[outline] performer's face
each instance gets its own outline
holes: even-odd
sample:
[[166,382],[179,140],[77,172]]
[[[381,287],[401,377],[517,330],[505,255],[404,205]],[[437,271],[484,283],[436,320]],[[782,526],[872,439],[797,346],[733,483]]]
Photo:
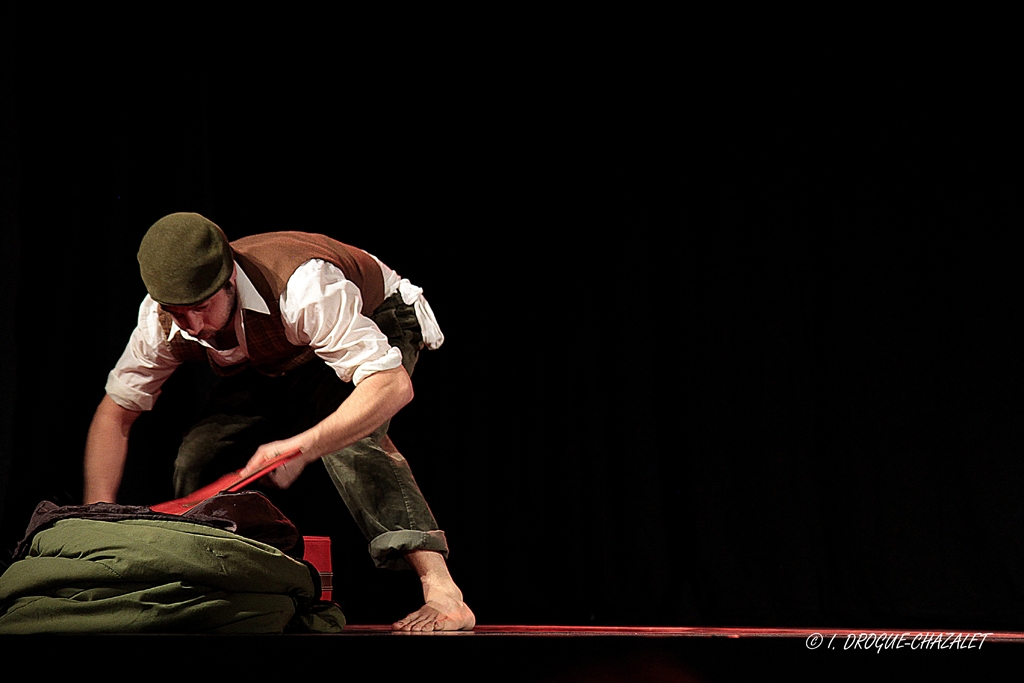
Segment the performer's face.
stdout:
[[232,322],[236,308],[235,286],[233,282],[229,282],[211,297],[195,305],[185,306],[161,305],[161,307],[171,315],[179,327],[192,336],[204,340],[209,340],[226,327]]

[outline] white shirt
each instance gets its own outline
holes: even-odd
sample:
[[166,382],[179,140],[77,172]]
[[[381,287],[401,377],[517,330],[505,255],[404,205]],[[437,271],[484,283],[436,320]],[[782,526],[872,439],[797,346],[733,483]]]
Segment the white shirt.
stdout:
[[[359,290],[338,268],[329,262],[313,259],[300,266],[289,279],[279,303],[287,339],[292,344],[312,347],[317,355],[335,370],[340,379],[357,384],[371,374],[401,366],[401,352],[388,344],[387,338],[370,319],[361,314],[362,300]],[[144,411],[152,409],[164,383],[180,363],[171,353],[167,341],[177,334],[206,346],[215,362],[225,366],[237,364],[249,358],[245,340],[245,309],[268,314],[269,308],[242,269],[236,265],[236,283],[239,306],[243,314],[235,317],[236,335],[240,346],[225,351],[213,349],[206,341],[195,339],[173,323],[169,335],[165,336],[158,318],[160,306],[147,295],[140,306],[138,322],[122,355],[108,376],[105,392],[119,405],[129,410]],[[399,292],[406,304],[414,307],[427,349],[437,349],[445,339],[421,290],[402,278],[375,257],[384,277],[385,298]]]

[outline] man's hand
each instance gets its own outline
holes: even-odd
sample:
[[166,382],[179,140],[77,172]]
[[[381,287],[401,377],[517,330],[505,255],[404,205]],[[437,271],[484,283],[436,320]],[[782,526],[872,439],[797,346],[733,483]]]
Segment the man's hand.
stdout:
[[[273,442],[260,446],[246,465],[240,472],[240,476],[244,478],[255,474],[266,467],[283,454],[293,451],[298,447],[293,443],[295,439]],[[260,480],[282,489],[286,489],[297,479],[309,462],[301,454],[263,476]]]
[[413,396],[412,384],[405,369],[400,366],[394,369],[377,372],[365,378],[332,414],[313,427],[293,437],[261,445],[240,473],[244,477],[251,476],[265,467],[278,455],[299,449],[303,454],[265,476],[266,480],[280,488],[287,488],[298,478],[305,466],[370,434],[411,400]]

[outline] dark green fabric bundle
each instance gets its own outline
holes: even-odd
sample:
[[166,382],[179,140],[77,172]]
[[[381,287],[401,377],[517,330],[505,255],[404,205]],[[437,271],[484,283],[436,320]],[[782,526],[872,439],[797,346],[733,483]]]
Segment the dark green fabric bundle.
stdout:
[[310,567],[263,543],[205,525],[173,520],[131,519],[111,522],[76,518],[62,520],[35,535],[27,557],[12,564],[0,578],[0,633],[278,633],[288,631],[339,632],[345,620],[338,606],[318,602]]

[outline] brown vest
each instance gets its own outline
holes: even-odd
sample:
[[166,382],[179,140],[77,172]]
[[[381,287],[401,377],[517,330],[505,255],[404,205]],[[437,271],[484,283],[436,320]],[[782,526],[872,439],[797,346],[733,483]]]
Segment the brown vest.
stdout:
[[[173,355],[181,361],[208,359],[212,368],[220,375],[233,374],[249,366],[263,374],[278,375],[306,363],[316,355],[311,347],[291,345],[286,338],[278,303],[290,277],[299,266],[312,259],[321,259],[337,266],[360,290],[363,302],[362,313],[368,316],[384,301],[383,275],[377,262],[363,251],[322,235],[297,232],[274,232],[245,237],[231,243],[235,260],[269,307],[270,315],[248,310],[243,311],[246,343],[249,355],[248,361],[228,367],[219,366],[210,356],[206,347],[176,334],[169,342]],[[170,333],[171,316],[161,310],[160,321],[166,335]]]

